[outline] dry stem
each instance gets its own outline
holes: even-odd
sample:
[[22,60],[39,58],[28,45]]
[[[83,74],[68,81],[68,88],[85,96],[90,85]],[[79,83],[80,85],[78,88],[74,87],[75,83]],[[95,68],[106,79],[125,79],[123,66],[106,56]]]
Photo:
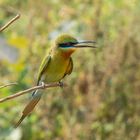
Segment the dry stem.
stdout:
[[[30,94],[32,90],[33,91],[39,89],[43,89],[53,87],[57,87],[61,85],[58,83],[50,83],[52,84],[48,84],[36,86],[30,88],[16,93],[7,97],[3,98],[0,99],[0,103],[5,102],[5,101],[10,100],[17,97],[25,94],[30,92]],[[65,86],[65,85],[64,84],[64,86]]]
[[10,83],[0,86],[0,89],[10,86],[17,85],[17,83]]
[[5,26],[0,27],[0,32],[2,32],[4,30],[15,21],[20,17],[20,14],[17,14],[17,15],[4,25]]

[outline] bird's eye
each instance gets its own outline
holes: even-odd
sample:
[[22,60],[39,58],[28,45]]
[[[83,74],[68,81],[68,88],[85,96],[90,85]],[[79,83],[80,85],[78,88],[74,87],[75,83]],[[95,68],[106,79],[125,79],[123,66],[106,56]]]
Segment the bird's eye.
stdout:
[[70,42],[64,44],[67,46],[71,46],[73,44]]

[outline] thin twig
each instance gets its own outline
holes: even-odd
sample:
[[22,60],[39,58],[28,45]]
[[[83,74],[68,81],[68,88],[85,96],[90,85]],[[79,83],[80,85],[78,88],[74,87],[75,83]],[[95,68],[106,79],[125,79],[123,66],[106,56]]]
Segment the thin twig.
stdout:
[[[16,93],[7,97],[3,98],[0,99],[0,103],[5,102],[5,101],[10,100],[17,97],[30,92],[30,94],[32,90],[33,91],[39,89],[43,89],[52,87],[56,87],[61,86],[60,83],[50,83],[52,84],[48,84],[36,86],[30,88]],[[62,85],[65,86],[65,85],[66,84]]]
[[4,30],[11,24],[15,21],[20,17],[20,14],[18,14],[8,22],[3,26],[0,28],[0,32],[2,32]]
[[0,89],[10,86],[17,85],[19,83],[10,83],[0,86]]

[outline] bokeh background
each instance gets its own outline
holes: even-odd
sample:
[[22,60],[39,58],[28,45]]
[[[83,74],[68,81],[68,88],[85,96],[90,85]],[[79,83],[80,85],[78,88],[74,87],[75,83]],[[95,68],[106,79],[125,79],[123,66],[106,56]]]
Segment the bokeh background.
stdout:
[[64,80],[68,85],[62,89],[58,87],[56,88],[45,90],[44,98],[39,103],[32,114],[27,118],[18,129],[14,129],[13,125],[19,118],[24,107],[28,102],[31,94],[24,95],[12,100],[0,104],[0,140],[140,140],[140,0],[50,0],[0,0],[0,28],[8,21],[18,13],[22,16],[9,27],[0,34],[0,85],[16,81],[19,85],[0,89],[0,98],[10,95],[33,86],[36,82],[36,77],[40,63],[45,54],[46,50],[50,47],[52,41],[61,33],[68,33],[81,40],[97,40],[98,49],[86,49],[78,50],[73,56],[74,66],[73,73]]

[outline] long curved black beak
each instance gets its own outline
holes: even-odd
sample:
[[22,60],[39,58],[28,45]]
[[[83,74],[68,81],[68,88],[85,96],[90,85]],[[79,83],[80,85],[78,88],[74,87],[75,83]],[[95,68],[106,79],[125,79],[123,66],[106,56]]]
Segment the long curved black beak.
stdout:
[[76,47],[74,48],[88,48],[86,47],[93,48],[97,48],[95,45],[96,42],[94,41],[80,41],[82,42],[78,42],[72,46]]

